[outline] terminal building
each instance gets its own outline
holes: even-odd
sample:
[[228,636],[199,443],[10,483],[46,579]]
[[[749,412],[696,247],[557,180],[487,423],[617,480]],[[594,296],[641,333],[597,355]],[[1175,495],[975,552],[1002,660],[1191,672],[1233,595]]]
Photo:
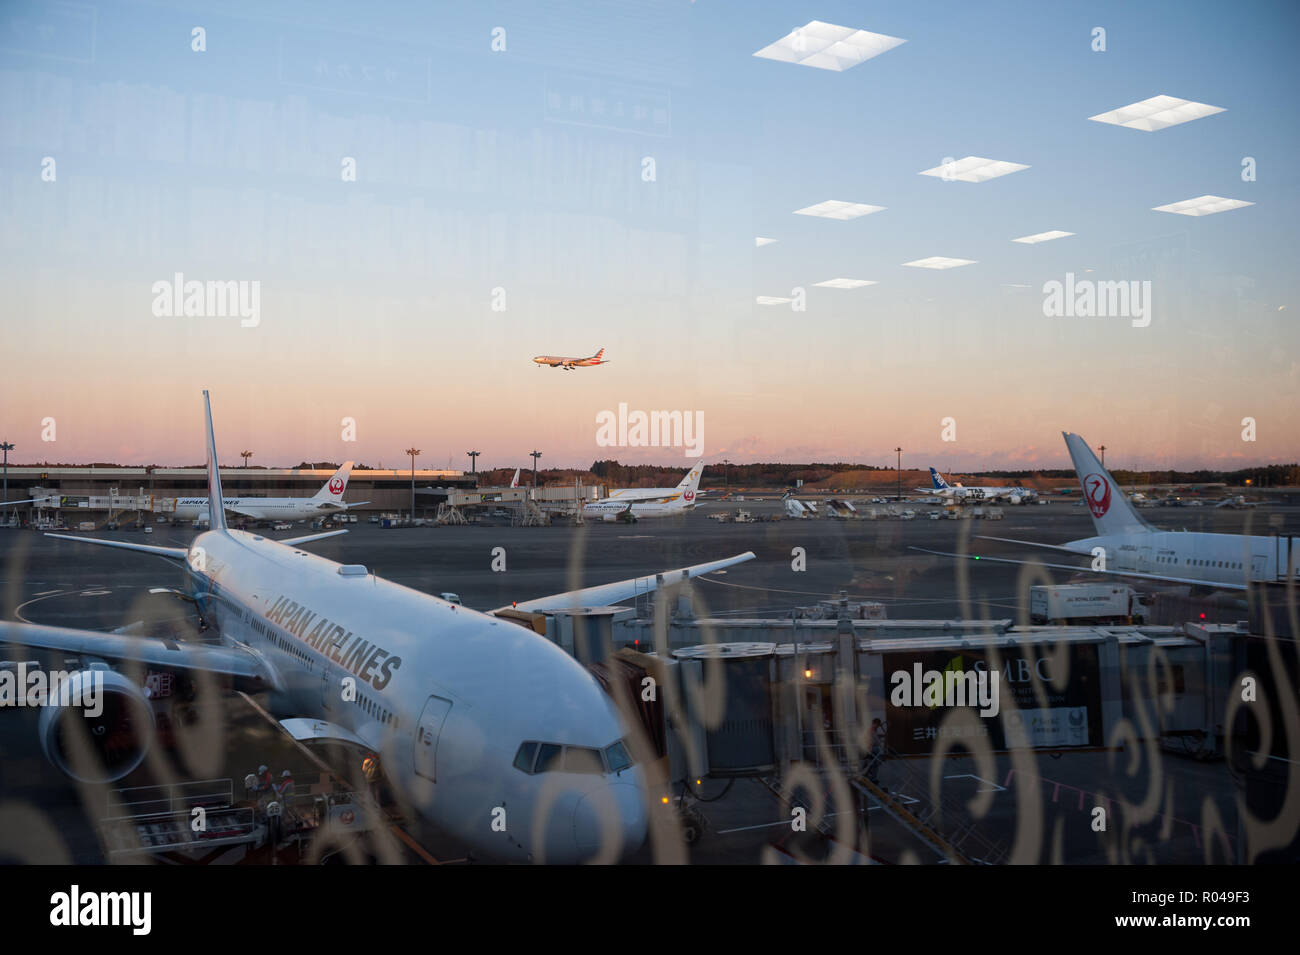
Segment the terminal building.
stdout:
[[[7,470],[7,500],[19,501],[37,498],[34,504],[17,506],[21,512],[34,514],[39,510],[59,511],[66,521],[74,516],[92,518],[120,512],[128,521],[136,514],[165,515],[177,498],[207,495],[206,469],[202,468],[11,466]],[[353,469],[344,501],[367,501],[359,510],[370,512],[405,512],[410,509],[412,482],[418,492],[417,507],[437,508],[450,491],[472,491],[478,487],[478,475],[456,470]],[[221,468],[223,492],[229,498],[312,497],[336,471],[336,467],[320,469]]]

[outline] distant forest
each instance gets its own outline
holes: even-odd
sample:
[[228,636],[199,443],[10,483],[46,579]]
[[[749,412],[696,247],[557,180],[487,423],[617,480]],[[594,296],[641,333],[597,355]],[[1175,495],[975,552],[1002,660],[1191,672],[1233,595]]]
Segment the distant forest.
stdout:
[[[793,487],[800,480],[806,485],[830,484],[854,485],[853,475],[872,475],[874,485],[893,473],[895,467],[844,463],[787,464],[783,463],[725,464],[714,462],[707,464],[701,486],[708,489]],[[1225,471],[1202,469],[1189,471],[1119,469],[1111,472],[1120,485],[1223,483],[1232,486],[1277,487],[1300,487],[1300,463],[1293,462]],[[689,466],[625,465],[615,460],[596,460],[588,470],[543,468],[538,470],[538,484],[573,483],[599,483],[611,487],[674,487],[684,476]],[[969,483],[974,479],[986,478],[1009,482],[1074,480],[1073,469],[1044,469],[1040,470],[990,470],[975,472],[944,472],[948,480]],[[510,483],[515,468],[497,468],[478,471],[481,486],[498,486]],[[86,464],[54,464],[48,461],[24,466],[111,468],[121,465],[105,462]],[[340,461],[298,462],[296,469],[332,470],[338,468]],[[521,467],[520,484],[531,484],[532,471]],[[912,481],[919,469],[904,468],[904,483]],[[356,473],[376,468],[360,462],[353,467]],[[250,470],[267,470],[265,465],[251,465]],[[202,463],[184,466],[205,467]],[[225,468],[239,467],[226,463]]]

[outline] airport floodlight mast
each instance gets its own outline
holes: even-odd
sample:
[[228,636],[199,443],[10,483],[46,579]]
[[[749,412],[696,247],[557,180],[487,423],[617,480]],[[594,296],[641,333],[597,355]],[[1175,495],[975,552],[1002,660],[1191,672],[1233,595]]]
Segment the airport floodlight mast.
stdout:
[[465,452],[471,459],[471,473],[476,474],[476,458],[480,455],[481,451],[474,450]]
[[537,459],[542,456],[542,452],[535,450],[531,452],[531,456],[533,459],[533,488],[537,488]]
[[411,523],[414,524],[415,498],[415,457],[421,454],[421,450],[411,447],[405,451],[411,458],[411,505],[410,509]]
[[3,453],[3,500],[7,502],[8,497],[7,484],[7,460],[8,452],[14,449],[15,445],[6,441],[0,443],[0,449]]
[[1099,449],[1101,456],[1101,464],[1104,469],[1105,465],[1105,456],[1106,446],[1103,444],[1099,445]]
[[730,464],[729,460],[725,459],[722,462],[724,469],[724,495],[729,493],[729,468]]
[[902,501],[901,488],[901,447],[896,447],[897,459],[896,471],[898,483],[897,499],[900,503]]
[[240,452],[240,454],[244,461],[243,466],[246,470],[248,466],[247,462],[250,457],[254,455],[254,452],[250,450],[244,450]]

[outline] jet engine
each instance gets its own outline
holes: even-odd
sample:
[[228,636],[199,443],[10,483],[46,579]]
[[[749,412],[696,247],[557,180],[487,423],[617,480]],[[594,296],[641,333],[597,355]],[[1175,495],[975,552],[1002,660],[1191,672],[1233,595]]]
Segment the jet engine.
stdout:
[[113,670],[83,670],[72,673],[60,687],[51,690],[39,720],[38,732],[45,757],[64,773],[83,782],[101,783],[116,781],[133,771],[142,761],[154,736],[155,722],[152,708],[145,694],[128,678]]

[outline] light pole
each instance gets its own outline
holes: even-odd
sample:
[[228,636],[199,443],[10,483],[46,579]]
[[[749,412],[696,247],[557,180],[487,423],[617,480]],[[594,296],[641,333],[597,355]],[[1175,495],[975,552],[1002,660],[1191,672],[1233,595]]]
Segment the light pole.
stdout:
[[7,453],[15,448],[14,444],[7,442],[0,442],[0,448],[3,452],[3,499],[6,503],[8,499],[7,484]]
[[1101,464],[1104,470],[1105,464],[1105,455],[1106,447],[1104,444],[1099,446],[1099,449],[1101,453]]
[[724,471],[724,497],[729,491],[729,460],[723,459]]
[[476,474],[476,458],[482,453],[474,449],[474,451],[467,451],[466,454],[471,457],[471,473]]
[[533,488],[536,489],[537,485],[537,460],[542,456],[542,452],[535,450],[529,455],[533,458]]
[[243,466],[246,470],[248,466],[247,462],[250,457],[255,454],[250,450],[245,450],[240,452],[241,456],[244,460]]
[[420,449],[411,447],[405,451],[411,458],[411,505],[410,512],[412,525],[414,522],[415,498],[415,478],[414,474],[415,468],[415,457],[421,453]]
[[898,484],[897,499],[900,503],[902,499],[901,494],[901,447],[896,447],[897,460],[896,471]]

